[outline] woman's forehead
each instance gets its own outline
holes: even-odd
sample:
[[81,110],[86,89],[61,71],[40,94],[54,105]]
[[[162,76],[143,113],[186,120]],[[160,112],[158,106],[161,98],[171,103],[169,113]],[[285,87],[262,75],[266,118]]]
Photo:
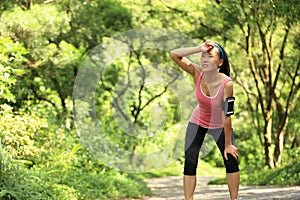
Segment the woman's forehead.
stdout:
[[216,47],[214,47],[211,51],[212,54],[219,54],[219,49]]
[[219,50],[215,47],[209,52],[203,52],[202,55],[218,55],[219,54]]

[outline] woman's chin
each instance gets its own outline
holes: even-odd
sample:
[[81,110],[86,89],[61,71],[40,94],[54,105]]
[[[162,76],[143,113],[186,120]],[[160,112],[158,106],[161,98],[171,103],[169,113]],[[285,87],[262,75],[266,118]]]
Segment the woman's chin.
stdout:
[[202,66],[202,71],[209,72],[207,71],[211,71],[211,70],[208,66],[204,67],[206,66]]
[[216,72],[217,74],[218,70],[219,69],[213,69],[209,67],[202,67],[202,71],[205,72],[209,73]]

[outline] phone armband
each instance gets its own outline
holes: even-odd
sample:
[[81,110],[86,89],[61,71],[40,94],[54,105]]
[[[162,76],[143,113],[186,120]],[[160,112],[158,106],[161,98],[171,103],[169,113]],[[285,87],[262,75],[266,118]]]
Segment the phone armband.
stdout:
[[227,99],[226,97],[225,103],[225,107],[224,112],[226,116],[229,116],[234,114],[234,105],[235,97],[228,97]]

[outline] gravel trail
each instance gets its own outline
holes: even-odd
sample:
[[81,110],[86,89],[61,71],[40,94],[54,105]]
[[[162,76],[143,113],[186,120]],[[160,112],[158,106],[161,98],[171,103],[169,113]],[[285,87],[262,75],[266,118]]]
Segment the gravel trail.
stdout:
[[[240,192],[239,190],[240,197],[244,200],[300,200],[300,186],[285,187],[275,186],[240,186]],[[167,177],[163,178],[155,178],[147,179],[146,181],[152,192],[152,196],[141,198],[144,200],[183,200],[184,198],[182,185],[182,177]],[[197,200],[229,200],[229,194],[227,185],[207,185],[208,181],[213,177],[197,177],[197,184],[194,199]]]

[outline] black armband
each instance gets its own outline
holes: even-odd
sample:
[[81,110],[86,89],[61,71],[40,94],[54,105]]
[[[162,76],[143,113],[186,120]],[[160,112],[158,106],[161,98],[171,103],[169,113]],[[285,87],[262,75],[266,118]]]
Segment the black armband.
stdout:
[[225,101],[225,107],[224,112],[226,116],[229,116],[234,114],[234,105],[235,97],[228,97]]

